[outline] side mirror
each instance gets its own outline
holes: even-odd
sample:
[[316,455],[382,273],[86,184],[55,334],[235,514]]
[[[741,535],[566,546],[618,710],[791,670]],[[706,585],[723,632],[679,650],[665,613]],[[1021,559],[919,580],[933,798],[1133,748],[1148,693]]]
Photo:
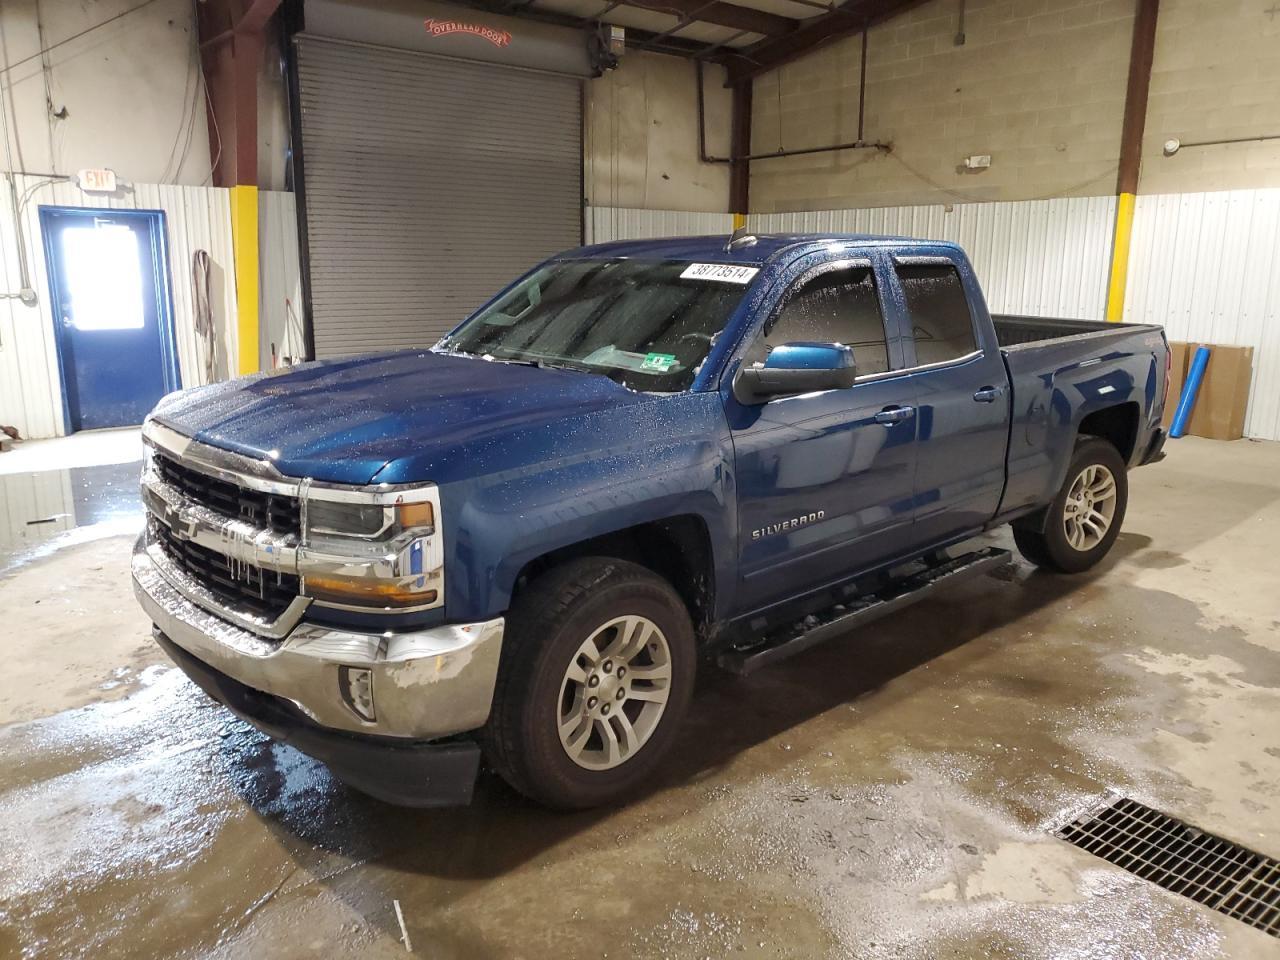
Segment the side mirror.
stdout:
[[774,398],[851,387],[857,378],[853,351],[850,347],[838,344],[795,342],[777,346],[770,353],[763,367],[740,367],[734,378],[733,391],[735,398],[744,405],[760,404]]

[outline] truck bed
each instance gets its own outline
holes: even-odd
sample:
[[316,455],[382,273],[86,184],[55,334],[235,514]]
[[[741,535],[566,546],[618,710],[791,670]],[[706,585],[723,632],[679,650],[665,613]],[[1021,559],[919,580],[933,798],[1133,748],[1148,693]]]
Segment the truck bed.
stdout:
[[1061,339],[1109,330],[1116,330],[1119,325],[1106,322],[1011,315],[991,314],[999,345],[1005,349],[1048,340]]

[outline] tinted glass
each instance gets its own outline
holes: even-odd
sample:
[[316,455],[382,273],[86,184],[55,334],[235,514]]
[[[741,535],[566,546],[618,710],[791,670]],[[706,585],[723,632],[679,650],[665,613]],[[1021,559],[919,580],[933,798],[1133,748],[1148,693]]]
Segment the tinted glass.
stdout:
[[762,363],[774,346],[790,342],[803,341],[844,344],[853,348],[858,375],[885,372],[888,368],[885,327],[874,280],[874,273],[870,266],[828,271],[792,289],[771,327],[745,358],[747,363]]
[[749,285],[715,279],[681,277],[691,267],[687,262],[619,260],[562,261],[541,268],[438,345],[440,349],[490,357],[494,359],[597,372],[637,390],[664,392],[685,390]]
[[966,355],[977,349],[969,307],[956,269],[947,265],[921,265],[903,264],[897,266],[897,273],[904,290],[909,319],[916,347],[916,364],[924,364],[942,362]]

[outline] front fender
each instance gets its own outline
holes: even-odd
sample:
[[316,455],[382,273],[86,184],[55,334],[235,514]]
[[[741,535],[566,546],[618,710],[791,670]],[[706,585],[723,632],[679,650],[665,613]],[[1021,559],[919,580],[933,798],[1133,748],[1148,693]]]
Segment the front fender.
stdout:
[[719,585],[733,581],[729,567],[735,552],[730,440],[718,394],[696,393],[655,399],[655,403],[629,409],[625,417],[588,418],[569,426],[557,456],[451,484],[441,490],[446,537],[446,615],[449,620],[470,620],[507,611],[519,573],[528,563],[544,554],[641,524],[683,515],[699,516],[709,532],[715,576]]

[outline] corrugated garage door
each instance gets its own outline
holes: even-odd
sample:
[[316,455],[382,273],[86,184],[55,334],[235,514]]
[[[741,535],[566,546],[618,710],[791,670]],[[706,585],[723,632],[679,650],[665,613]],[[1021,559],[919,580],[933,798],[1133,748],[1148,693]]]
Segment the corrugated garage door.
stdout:
[[428,346],[514,277],[545,256],[579,244],[581,233],[581,112],[579,79],[421,54],[360,46],[299,36],[299,79],[311,293],[316,357],[321,358],[394,348]]

